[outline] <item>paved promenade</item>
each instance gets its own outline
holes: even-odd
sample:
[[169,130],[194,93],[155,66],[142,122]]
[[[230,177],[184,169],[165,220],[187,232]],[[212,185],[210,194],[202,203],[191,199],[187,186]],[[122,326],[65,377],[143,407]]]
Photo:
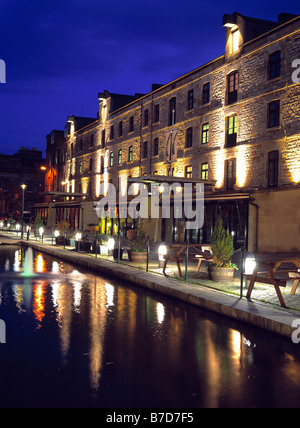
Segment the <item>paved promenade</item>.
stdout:
[[[289,296],[290,284],[284,294],[288,309],[281,308],[278,301],[277,296],[273,287],[261,285],[257,286],[250,302],[244,297],[240,299],[240,279],[236,278],[232,283],[215,283],[205,278],[205,268],[198,275],[191,266],[188,277],[188,283],[178,277],[178,272],[171,266],[167,272],[170,276],[167,278],[162,275],[162,269],[158,269],[157,262],[150,264],[149,268],[150,272],[145,272],[145,267],[134,267],[125,261],[119,264],[106,257],[105,259],[82,253],[78,253],[72,250],[34,241],[23,241],[23,245],[30,246],[35,249],[57,257],[68,262],[73,263],[98,273],[120,279],[154,291],[175,298],[229,317],[267,330],[290,338],[294,330],[292,324],[294,320],[300,318],[300,295]],[[5,244],[16,243],[16,239],[5,238]]]

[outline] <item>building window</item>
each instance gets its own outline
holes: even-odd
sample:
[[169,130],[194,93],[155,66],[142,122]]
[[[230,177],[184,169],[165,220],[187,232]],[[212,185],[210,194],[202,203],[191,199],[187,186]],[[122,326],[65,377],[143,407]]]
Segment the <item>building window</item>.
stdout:
[[91,134],[90,137],[90,147],[93,147],[94,145],[94,134]]
[[234,187],[236,183],[236,158],[232,158],[225,161],[225,181],[226,189],[229,190],[233,190]]
[[119,149],[118,154],[118,165],[121,165],[122,163],[122,149]]
[[104,128],[101,133],[101,144],[104,149],[105,146],[105,141],[106,133]]
[[83,150],[83,139],[80,139],[79,144],[79,152],[82,152]]
[[278,100],[274,101],[273,101],[268,104],[268,126],[269,128],[276,127],[280,126],[280,101]]
[[238,52],[239,48],[239,32],[237,28],[236,30],[232,31],[230,35],[230,54],[234,54],[234,53]]
[[82,174],[83,168],[82,170],[82,165],[83,165],[82,161],[80,161],[79,166],[79,173]]
[[89,163],[89,171],[92,171],[93,169],[93,160],[94,159],[90,158]]
[[232,115],[234,116],[230,116],[227,118],[227,122],[226,141],[226,146],[228,147],[232,147],[236,145],[237,139],[237,115]]
[[134,118],[132,115],[129,120],[129,132],[133,132],[134,130]]
[[176,121],[176,97],[174,97],[170,99],[169,104],[169,126],[170,126],[174,123],[175,125]]
[[185,177],[188,178],[192,178],[192,166],[188,165],[190,166],[186,166],[185,169]]
[[149,111],[147,108],[144,112],[144,126],[148,126],[149,122]]
[[238,71],[233,71],[235,72],[230,73],[227,78],[227,84],[228,96],[227,103],[230,104],[231,104],[237,101],[238,88],[239,80],[239,76]]
[[209,123],[205,123],[202,125],[201,140],[202,144],[207,144],[209,141]]
[[187,108],[188,110],[192,110],[194,107],[194,90],[190,90],[188,93],[187,104]]
[[154,106],[154,122],[159,122],[160,120],[160,108],[158,104]]
[[269,62],[268,77],[269,79],[273,79],[277,77],[280,77],[281,73],[281,52],[279,51],[275,51],[277,52],[272,53],[269,58]]
[[104,156],[101,156],[100,161],[100,174],[104,174],[104,158],[105,160]]
[[114,163],[114,154],[112,151],[110,154],[110,164],[109,162],[110,167],[112,167]]
[[200,175],[202,180],[208,180],[208,163],[206,162],[204,163],[202,163],[201,167],[201,171]]
[[94,145],[94,134],[91,134],[90,139],[90,147],[93,147]]
[[113,140],[114,138],[114,125],[111,125],[110,130],[110,140]]
[[132,162],[133,160],[133,146],[131,146],[129,147],[128,158],[128,162]]
[[143,159],[149,158],[148,157],[148,142],[146,141],[144,142],[143,143]]
[[119,136],[120,138],[123,134],[123,121],[120,121],[119,124]]
[[155,138],[154,141],[153,152],[153,156],[158,156],[159,150],[159,142],[158,138]]
[[210,82],[208,82],[204,84],[202,88],[202,104],[206,104],[210,102]]
[[193,129],[194,128],[190,127],[186,130],[186,148],[191,148],[193,145]]
[[277,187],[278,185],[278,174],[279,152],[277,151],[273,151],[268,154],[268,187]]

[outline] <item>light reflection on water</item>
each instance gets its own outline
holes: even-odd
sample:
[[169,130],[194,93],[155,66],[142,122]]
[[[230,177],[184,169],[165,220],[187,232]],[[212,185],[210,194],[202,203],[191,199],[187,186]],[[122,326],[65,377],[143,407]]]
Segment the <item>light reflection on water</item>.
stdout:
[[[52,406],[119,407],[284,407],[298,403],[300,394],[300,358],[293,346],[279,338],[228,322],[216,316],[202,313],[199,309],[112,281],[97,276],[79,272],[71,266],[37,253],[34,263],[36,273],[53,272],[53,277],[0,279],[0,318],[8,320],[8,340],[6,345],[0,349],[0,359],[7,353],[1,364],[0,405],[14,406],[18,400],[26,407]],[[0,269],[4,272],[22,272],[22,256],[15,251],[5,258],[0,253]],[[25,354],[26,365],[22,366],[20,358],[20,348]],[[33,382],[35,387],[28,386]]]

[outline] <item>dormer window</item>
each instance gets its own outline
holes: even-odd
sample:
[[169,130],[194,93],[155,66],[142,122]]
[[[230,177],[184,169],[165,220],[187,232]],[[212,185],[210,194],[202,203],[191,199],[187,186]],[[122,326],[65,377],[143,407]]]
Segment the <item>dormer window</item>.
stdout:
[[239,32],[238,28],[234,27],[230,34],[230,41],[229,39],[230,45],[230,54],[234,54],[234,53],[238,52],[239,48]]

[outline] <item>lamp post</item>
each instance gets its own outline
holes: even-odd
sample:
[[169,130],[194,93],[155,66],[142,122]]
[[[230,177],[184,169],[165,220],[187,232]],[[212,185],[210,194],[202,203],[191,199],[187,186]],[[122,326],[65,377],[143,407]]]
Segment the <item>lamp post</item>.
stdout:
[[80,250],[80,241],[82,238],[82,234],[79,232],[77,232],[76,235],[76,240],[78,243],[78,253]]
[[21,239],[23,239],[24,225],[24,206],[25,194],[25,190],[27,187],[27,185],[23,184],[22,183],[21,187],[23,191],[22,200],[22,218],[21,235]]
[[42,227],[39,228],[39,233],[41,237],[41,241],[43,242],[44,230],[44,228]]
[[19,223],[17,223],[16,226],[17,236],[19,232],[20,231],[20,227],[21,227]]
[[159,268],[160,268],[164,267],[165,257],[167,254],[167,246],[163,243],[162,242],[158,249],[159,263]]
[[[54,237],[57,238],[59,237],[60,233],[58,230],[55,230],[54,233]],[[53,242],[53,232],[52,235],[52,245],[54,245]]]
[[26,229],[27,233],[27,241],[29,241],[30,235],[30,231],[31,229],[29,225],[28,225]]

